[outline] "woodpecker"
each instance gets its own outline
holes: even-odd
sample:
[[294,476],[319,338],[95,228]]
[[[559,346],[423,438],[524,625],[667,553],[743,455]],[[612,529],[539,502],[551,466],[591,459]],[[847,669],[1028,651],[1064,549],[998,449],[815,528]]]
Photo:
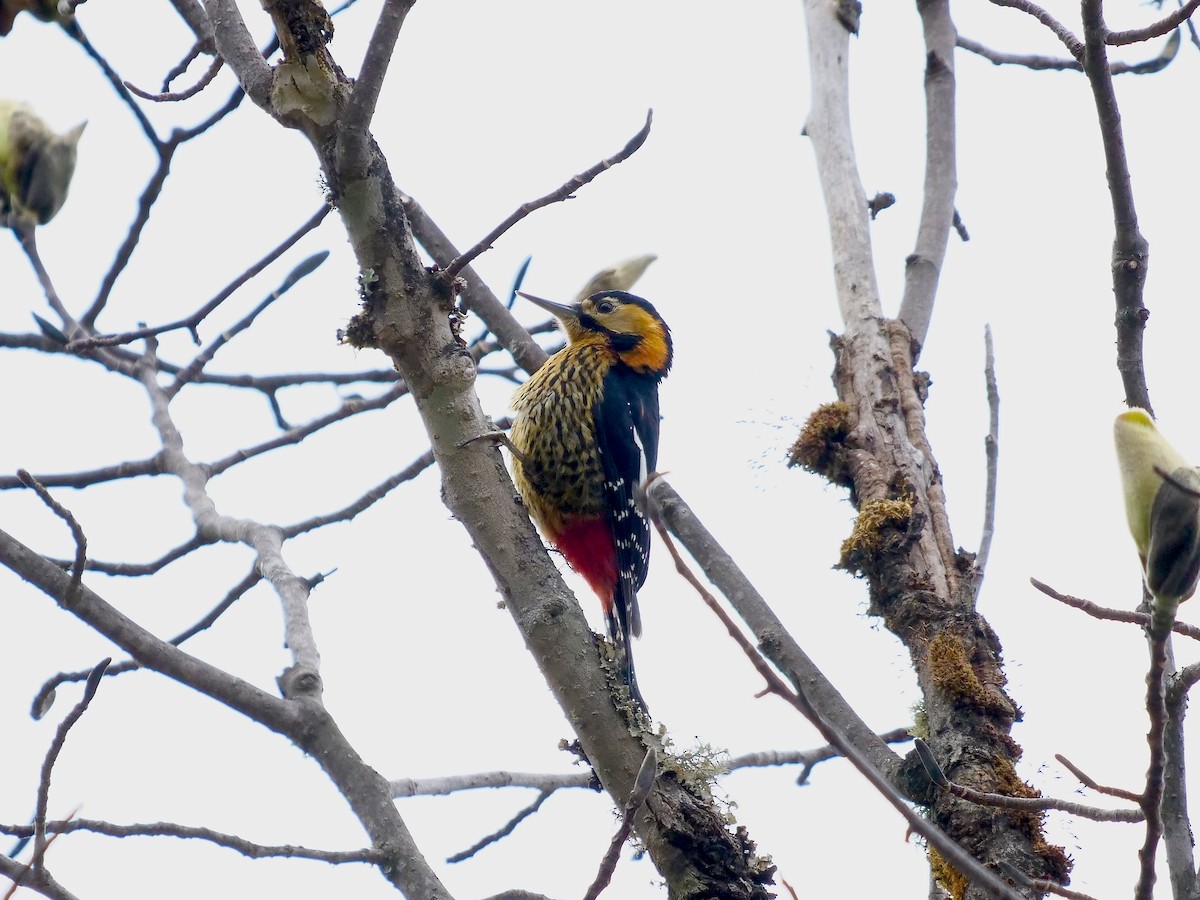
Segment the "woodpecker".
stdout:
[[672,364],[673,348],[670,330],[650,302],[624,291],[605,289],[570,305],[517,293],[556,316],[567,335],[568,345],[550,357],[516,392],[511,405],[517,414],[511,431],[515,483],[534,521],[548,540],[599,596],[606,618],[607,631],[622,659],[624,677],[634,701],[647,708],[637,686],[630,639],[642,633],[636,594],[647,578],[650,536],[649,524],[635,501],[635,491],[657,464],[660,425],[658,386]]

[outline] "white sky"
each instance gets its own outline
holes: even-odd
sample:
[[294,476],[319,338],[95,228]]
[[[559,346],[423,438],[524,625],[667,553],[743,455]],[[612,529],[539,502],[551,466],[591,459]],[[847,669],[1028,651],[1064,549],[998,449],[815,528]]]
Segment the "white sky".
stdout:
[[[800,4],[764,1],[728,11],[680,3],[443,2],[420,2],[406,21],[374,126],[395,178],[464,247],[513,210],[623,145],[653,106],[655,129],[639,154],[564,203],[530,216],[475,266],[499,294],[530,253],[529,291],[566,300],[601,266],[647,251],[660,256],[636,289],[655,303],[676,333],[676,368],[664,386],[661,467],[867,721],[882,730],[908,723],[917,694],[904,651],[865,611],[865,586],[831,569],[853,513],[843,493],[781,463],[806,414],[833,396],[827,332],[839,330],[823,208],[809,143],[800,135],[809,101]],[[1112,226],[1090,93],[1080,75],[1003,69],[959,53],[959,208],[973,240],[952,242],[922,365],[934,378],[927,414],[959,545],[977,546],[983,498],[983,323],[994,329],[1002,404],[999,525],[981,608],[1004,642],[1010,695],[1024,708],[1022,775],[1049,794],[1094,802],[1052,758],[1061,751],[1100,781],[1136,789],[1145,770],[1144,644],[1138,632],[1060,608],[1028,586],[1029,575],[1107,606],[1132,607],[1140,595],[1135,557],[1124,527],[1109,429],[1123,397],[1115,366],[1109,260]],[[311,601],[329,708],[364,757],[388,778],[486,770],[565,771],[571,762],[555,745],[570,734],[464,533],[439,503],[437,476],[429,471],[353,522],[290,542],[285,555],[300,576],[337,569]],[[362,831],[317,767],[280,739],[155,674],[106,680],[55,768],[50,811],[123,822],[169,820],[239,833],[251,841],[359,848]],[[139,248],[99,324],[110,331],[171,320],[192,310],[316,211],[322,191],[311,149],[247,102],[214,133],[184,148]],[[38,239],[59,291],[73,312],[85,309],[124,234],[153,161],[136,125],[80,49],[25,15],[0,46],[0,94],[30,101],[59,130],[88,118],[70,202]],[[1189,45],[1163,75],[1117,80],[1144,232],[1151,243],[1146,369],[1163,429],[1185,455],[1200,458],[1192,379],[1195,314],[1192,148],[1198,53]],[[927,866],[900,818],[843,763],[824,763],[801,789],[792,770],[743,771],[722,780],[738,819],[803,896],[924,896]],[[733,752],[819,745],[815,731],[775,699],[752,699],[761,685],[712,617],[676,578],[660,548],[642,599],[646,636],[636,648],[642,688],[679,749],[706,743]],[[872,230],[886,312],[896,312],[921,202],[924,50],[914,4],[869,4],[852,55],[857,151],[865,189],[898,195]],[[142,392],[93,365],[14,352],[0,356],[4,409],[0,471],[64,472],[149,455],[156,449]],[[373,869],[290,861],[254,862],[201,843],[69,835],[48,856],[54,876],[87,900],[228,895],[395,896]],[[425,449],[414,412],[400,404],[225,474],[210,486],[222,512],[282,524],[342,506]],[[113,648],[3,570],[4,628],[0,630],[0,822],[28,820],[43,752],[78,690],[65,687],[47,722],[28,719],[28,702],[48,675],[92,665]],[[357,310],[353,261],[335,216],[232,300],[201,329],[206,342],[259,301],[307,254],[329,248],[334,256],[216,359],[212,372],[382,368],[383,355],[336,346],[333,333]],[[566,898],[583,894],[614,827],[607,798],[576,792],[554,796],[512,836],[466,863],[437,868],[459,899],[518,887]],[[58,494],[86,527],[94,558],[148,561],[191,535],[176,481],[158,478]],[[248,571],[248,550],[217,547],[171,566],[154,579],[87,579],[103,596],[163,636],[190,625]],[[123,77],[152,90],[190,43],[167,4],[84,5],[80,21]],[[269,690],[286,661],[275,597],[261,585],[187,649]],[[192,460],[211,460],[276,432],[260,397],[192,386],[172,406]],[[435,862],[472,844],[534,798],[512,789],[398,803],[425,854]],[[1123,896],[1134,883],[1142,828],[1051,816],[1051,833],[1078,860],[1073,887],[1100,897]],[[1023,15],[974,1],[954,10],[961,33],[1003,49],[1063,54],[1051,37]],[[13,240],[0,234],[0,332],[25,332],[49,312]],[[63,526],[27,493],[0,493],[0,526],[45,553],[68,554]],[[333,54],[355,72],[378,5],[364,1],[338,20]],[[625,855],[608,897],[663,897],[651,864]],[[196,122],[229,95],[226,72],[199,100],[149,111],[160,127]],[[297,422],[337,405],[333,390],[283,394],[284,413]],[[512,385],[486,378],[479,385],[489,412],[503,414]],[[1153,8],[1111,3],[1115,28],[1149,22]],[[162,355],[187,360],[190,341],[165,337]],[[244,12],[261,41],[269,26],[256,3]],[[597,630],[599,604],[573,580]],[[1075,28],[1077,4],[1049,4]]]

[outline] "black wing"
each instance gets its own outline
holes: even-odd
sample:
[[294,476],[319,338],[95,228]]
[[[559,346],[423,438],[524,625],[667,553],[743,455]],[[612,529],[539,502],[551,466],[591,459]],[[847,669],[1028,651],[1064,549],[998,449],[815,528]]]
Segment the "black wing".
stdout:
[[1145,565],[1147,586],[1154,595],[1185,601],[1194,593],[1200,573],[1200,498],[1190,492],[1200,490],[1200,473],[1188,466],[1171,473],[1172,480],[1163,482],[1156,494],[1150,514],[1150,539]]
[[657,463],[659,424],[657,381],[616,366],[605,377],[603,398],[597,411],[597,435],[604,478],[605,503],[611,532],[614,538],[619,579],[618,596],[614,598],[623,631],[640,636],[640,619],[637,608],[636,593],[645,582],[648,570],[650,535],[649,524],[635,502],[635,490]]

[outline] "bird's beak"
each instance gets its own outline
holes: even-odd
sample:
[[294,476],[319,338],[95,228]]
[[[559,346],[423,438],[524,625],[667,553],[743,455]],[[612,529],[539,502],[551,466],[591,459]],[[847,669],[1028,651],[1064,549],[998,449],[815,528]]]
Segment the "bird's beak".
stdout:
[[577,304],[564,304],[540,298],[520,291],[515,291],[517,295],[533,303],[562,320],[579,320],[579,308]]

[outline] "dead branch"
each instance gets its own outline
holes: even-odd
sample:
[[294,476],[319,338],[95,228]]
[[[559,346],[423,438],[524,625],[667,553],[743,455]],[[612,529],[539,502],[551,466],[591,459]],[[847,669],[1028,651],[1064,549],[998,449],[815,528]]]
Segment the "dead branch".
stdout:
[[649,134],[653,118],[653,110],[648,110],[644,126],[626,144],[618,153],[601,161],[570,179],[559,188],[540,198],[526,202],[475,245],[450,263],[442,274],[443,280],[448,283],[452,282],[463,268],[488,249],[515,224],[535,210],[570,198],[575,191],[589,183],[606,170],[626,160],[642,146]]

